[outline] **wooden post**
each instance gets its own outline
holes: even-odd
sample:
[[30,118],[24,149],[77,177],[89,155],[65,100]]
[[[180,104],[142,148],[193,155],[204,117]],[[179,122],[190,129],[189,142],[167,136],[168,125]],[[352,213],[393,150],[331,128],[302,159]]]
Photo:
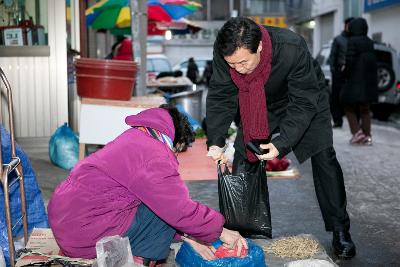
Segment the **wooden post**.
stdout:
[[86,21],[85,10],[86,10],[88,6],[87,4],[87,0],[83,0],[79,1],[79,10],[80,24],[79,22],[80,28],[80,56],[83,57],[87,57],[88,55],[87,35],[87,30]]
[[85,155],[85,145],[84,143],[80,143],[79,146],[79,158],[77,159],[81,160],[84,159]]

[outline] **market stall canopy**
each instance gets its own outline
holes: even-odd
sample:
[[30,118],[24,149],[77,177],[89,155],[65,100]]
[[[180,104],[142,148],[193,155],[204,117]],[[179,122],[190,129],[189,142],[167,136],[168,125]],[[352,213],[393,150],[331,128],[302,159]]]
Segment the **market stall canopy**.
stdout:
[[[171,30],[173,35],[186,34],[192,34],[196,33],[202,29],[202,27],[191,21],[183,18],[176,21],[166,22],[148,21],[147,33],[149,36],[160,35],[165,35],[166,30]],[[131,27],[122,28],[114,27],[116,28],[110,29],[111,33],[115,35],[130,35],[131,31]]]
[[[131,14],[128,0],[102,0],[86,10],[86,19],[87,25],[92,27],[94,29],[104,29],[127,28],[131,26]],[[201,8],[201,4],[192,1],[178,0],[148,0],[148,21],[169,22],[173,20],[178,20],[186,16],[195,12]]]

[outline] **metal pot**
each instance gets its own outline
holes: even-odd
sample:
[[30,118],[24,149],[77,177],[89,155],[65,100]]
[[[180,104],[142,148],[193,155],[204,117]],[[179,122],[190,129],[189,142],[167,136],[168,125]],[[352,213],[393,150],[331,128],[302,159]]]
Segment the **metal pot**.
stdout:
[[202,118],[201,119],[202,113],[202,98],[204,90],[205,89],[197,89],[199,90],[194,90],[186,91],[174,94],[168,96],[169,101],[173,104],[178,105],[178,104],[182,105],[183,109],[195,119],[200,123]]

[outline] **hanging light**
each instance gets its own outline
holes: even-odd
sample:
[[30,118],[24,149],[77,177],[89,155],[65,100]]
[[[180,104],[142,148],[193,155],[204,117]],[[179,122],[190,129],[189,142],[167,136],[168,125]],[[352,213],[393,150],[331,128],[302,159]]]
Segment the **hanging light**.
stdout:
[[171,40],[172,38],[172,33],[170,29],[167,29],[165,32],[165,39],[167,40]]

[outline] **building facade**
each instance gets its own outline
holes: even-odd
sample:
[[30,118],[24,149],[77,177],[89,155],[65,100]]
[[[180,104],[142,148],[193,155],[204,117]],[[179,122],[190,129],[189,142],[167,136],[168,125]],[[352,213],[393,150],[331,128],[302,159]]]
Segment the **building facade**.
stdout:
[[196,34],[176,35],[170,40],[163,41],[164,52],[173,65],[184,59],[189,57],[212,58],[213,47],[218,31],[227,20],[232,17],[241,16],[249,17],[260,24],[281,27],[287,27],[285,7],[286,2],[283,0],[202,0],[202,10],[195,13],[188,18],[203,29]]
[[313,49],[313,33],[315,22],[311,15],[312,1],[294,0],[287,0],[286,3],[286,20],[289,28],[295,32],[301,35],[305,40],[311,52]]
[[[3,19],[0,24],[2,38],[0,48],[0,65],[9,80],[13,92],[14,120],[15,133],[17,137],[49,137],[57,127],[68,121],[67,53],[66,32],[66,5],[65,0],[41,0],[33,1],[27,0],[25,1],[3,1],[0,5],[0,14]],[[1,110],[3,117],[3,124],[8,126],[7,105],[2,96],[1,105]],[[2,94],[6,91],[2,83],[1,84]]]
[[395,25],[400,25],[400,0],[335,0],[329,1],[317,0],[312,2],[312,13],[311,15],[315,22],[313,34],[313,55],[316,55],[322,46],[330,41],[344,29],[343,23],[346,18],[351,17],[363,17],[367,20],[369,27],[368,35],[374,40],[385,43],[400,51],[400,36]]
[[363,16],[367,19],[369,26],[369,32],[372,39],[376,41],[385,43],[391,46],[400,52],[400,37],[399,30],[396,26],[400,25],[400,0],[383,0],[379,1],[365,0],[363,3],[364,12]]

